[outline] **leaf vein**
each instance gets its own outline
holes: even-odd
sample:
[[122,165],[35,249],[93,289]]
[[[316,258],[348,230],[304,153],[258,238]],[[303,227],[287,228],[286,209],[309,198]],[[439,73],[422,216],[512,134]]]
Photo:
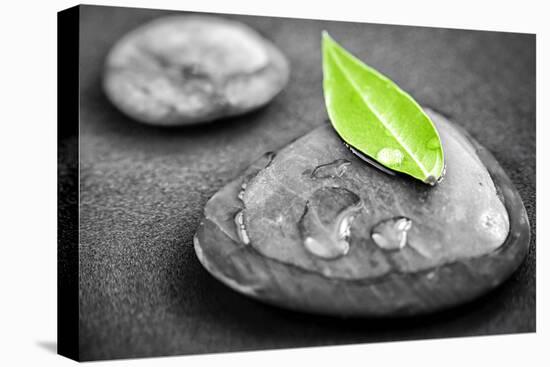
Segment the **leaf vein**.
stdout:
[[382,119],[379,111],[374,108],[361,92],[361,90],[355,81],[349,75],[345,67],[343,67],[342,63],[339,56],[331,49],[330,52],[339,68],[342,72],[345,78],[350,84],[357,92],[369,110],[371,110],[378,120],[386,129],[390,131],[393,137],[406,152],[409,156],[415,163],[425,176],[428,176],[429,174],[423,164],[416,159],[411,149],[402,139],[400,134],[393,130],[393,126],[389,125]]

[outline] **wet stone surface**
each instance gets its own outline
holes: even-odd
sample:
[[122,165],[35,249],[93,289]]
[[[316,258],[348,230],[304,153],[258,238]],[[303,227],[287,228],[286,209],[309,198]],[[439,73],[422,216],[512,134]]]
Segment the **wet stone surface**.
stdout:
[[105,92],[111,102],[123,112],[136,120],[153,125],[184,125],[211,121],[219,118],[241,114],[257,108],[269,102],[287,83],[290,68],[284,55],[269,41],[247,26],[238,22],[210,16],[187,15],[163,17],[141,26],[127,34],[113,46],[106,60],[103,82]]
[[[283,307],[310,312],[345,316],[409,315],[433,311],[462,303],[479,296],[501,283],[518,267],[527,252],[529,240],[529,227],[521,199],[496,161],[488,152],[437,113],[428,111],[438,128],[445,151],[447,168],[444,180],[432,187],[402,175],[390,176],[355,156],[338,138],[330,126],[321,126],[275,154],[263,157],[239,179],[220,190],[206,205],[204,218],[195,237],[195,249],[202,264],[217,278],[240,292]],[[235,226],[235,212],[240,218]]]

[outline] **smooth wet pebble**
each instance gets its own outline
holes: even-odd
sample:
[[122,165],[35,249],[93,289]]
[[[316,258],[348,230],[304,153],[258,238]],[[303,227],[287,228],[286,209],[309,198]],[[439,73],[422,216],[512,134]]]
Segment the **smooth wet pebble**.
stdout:
[[[206,204],[204,217],[195,237],[195,248],[200,261],[211,274],[237,291],[278,306],[308,312],[344,316],[413,315],[437,310],[466,302],[491,290],[511,275],[527,254],[529,239],[529,226],[521,199],[502,169],[490,153],[439,114],[428,111],[439,131],[447,162],[445,179],[432,187],[402,175],[389,175],[372,165],[366,163],[344,145],[330,126],[321,126],[274,154],[264,156],[241,177],[221,189]],[[397,162],[400,154],[386,151],[385,158]]]
[[156,125],[184,125],[211,121],[219,118],[242,114],[266,104],[281,91],[287,82],[289,74],[289,65],[284,55],[269,41],[245,24],[213,16],[177,15],[159,18],[141,26],[125,35],[113,46],[106,59],[103,83],[105,93],[114,105],[124,113],[141,122]]

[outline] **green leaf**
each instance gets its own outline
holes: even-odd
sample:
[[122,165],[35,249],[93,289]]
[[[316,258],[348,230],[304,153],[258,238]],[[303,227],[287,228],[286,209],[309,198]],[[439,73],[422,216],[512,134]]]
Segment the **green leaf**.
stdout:
[[390,169],[407,174],[426,183],[433,184],[442,176],[444,168],[444,158],[439,135],[433,123],[416,101],[388,78],[362,62],[335,42],[327,33],[323,31],[323,54],[324,94],[326,107],[333,127],[343,140],[353,148]]

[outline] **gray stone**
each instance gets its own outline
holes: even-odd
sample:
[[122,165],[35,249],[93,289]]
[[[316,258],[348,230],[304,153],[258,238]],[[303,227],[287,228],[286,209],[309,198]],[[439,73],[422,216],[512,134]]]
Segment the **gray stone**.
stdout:
[[114,45],[107,57],[103,81],[104,91],[113,104],[126,114],[139,121],[155,125],[183,125],[211,121],[219,118],[241,114],[265,105],[282,90],[288,80],[289,68],[287,60],[274,45],[249,27],[239,22],[208,16],[170,16],[159,18],[128,33]]
[[369,165],[351,153],[328,125],[317,128],[275,154],[269,154],[257,161],[243,176],[224,187],[210,199],[205,208],[203,220],[195,236],[195,251],[203,266],[214,276],[235,290],[265,302],[300,311],[341,316],[396,316],[426,313],[463,303],[481,295],[500,284],[517,268],[527,253],[529,241],[529,226],[523,203],[507,176],[491,154],[465,133],[435,112],[428,111],[440,132],[447,168],[443,181],[432,187],[403,175],[391,176]]

